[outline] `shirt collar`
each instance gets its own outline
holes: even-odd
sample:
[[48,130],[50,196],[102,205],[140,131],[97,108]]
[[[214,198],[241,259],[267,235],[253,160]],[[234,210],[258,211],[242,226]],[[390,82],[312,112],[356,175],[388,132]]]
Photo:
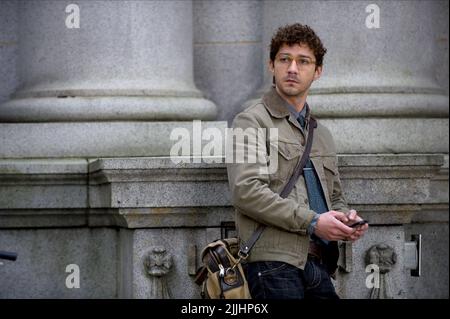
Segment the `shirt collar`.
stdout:
[[307,103],[305,101],[305,104],[302,110],[299,112],[290,104],[285,101],[285,105],[293,116],[297,119],[301,116],[303,116],[305,119],[307,116],[308,113],[309,115],[309,107]]

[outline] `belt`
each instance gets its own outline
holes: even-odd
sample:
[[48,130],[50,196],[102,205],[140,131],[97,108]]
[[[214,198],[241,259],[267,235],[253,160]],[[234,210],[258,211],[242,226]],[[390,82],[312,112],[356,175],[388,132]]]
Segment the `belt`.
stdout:
[[311,241],[309,246],[308,257],[316,258],[317,259],[321,261],[322,261],[323,257],[323,248],[318,244],[313,241]]

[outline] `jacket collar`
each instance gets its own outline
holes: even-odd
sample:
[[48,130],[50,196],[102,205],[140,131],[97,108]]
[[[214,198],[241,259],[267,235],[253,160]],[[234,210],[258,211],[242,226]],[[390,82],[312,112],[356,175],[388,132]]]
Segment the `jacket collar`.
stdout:
[[[268,92],[264,94],[263,99],[263,103],[266,108],[271,115],[276,118],[280,118],[289,117],[290,122],[291,122],[300,129],[301,129],[299,124],[297,120],[291,112],[287,106],[287,102],[279,95],[275,88],[276,87],[272,87]],[[305,101],[306,113],[305,119],[307,123],[309,122],[310,112],[309,106]]]
[[286,117],[290,115],[290,111],[289,110],[285,105],[285,101],[277,92],[274,86],[268,92],[264,94],[263,99],[263,103],[266,108],[268,111],[273,117],[280,118]]

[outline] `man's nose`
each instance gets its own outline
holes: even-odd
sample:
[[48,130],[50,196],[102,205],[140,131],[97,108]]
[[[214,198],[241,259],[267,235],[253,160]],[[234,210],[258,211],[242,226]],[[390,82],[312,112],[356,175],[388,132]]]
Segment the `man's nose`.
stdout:
[[298,72],[298,66],[296,60],[292,60],[292,61],[289,66],[288,71],[289,73],[293,73],[297,74]]

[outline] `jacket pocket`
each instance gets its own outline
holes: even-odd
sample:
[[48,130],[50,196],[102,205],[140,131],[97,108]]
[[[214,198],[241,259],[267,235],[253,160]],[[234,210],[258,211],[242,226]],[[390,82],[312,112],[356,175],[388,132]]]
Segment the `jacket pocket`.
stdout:
[[286,182],[290,178],[299,159],[299,156],[303,153],[303,149],[299,144],[282,141],[278,141],[278,168],[274,174],[270,177],[274,180],[278,180],[282,182]]

